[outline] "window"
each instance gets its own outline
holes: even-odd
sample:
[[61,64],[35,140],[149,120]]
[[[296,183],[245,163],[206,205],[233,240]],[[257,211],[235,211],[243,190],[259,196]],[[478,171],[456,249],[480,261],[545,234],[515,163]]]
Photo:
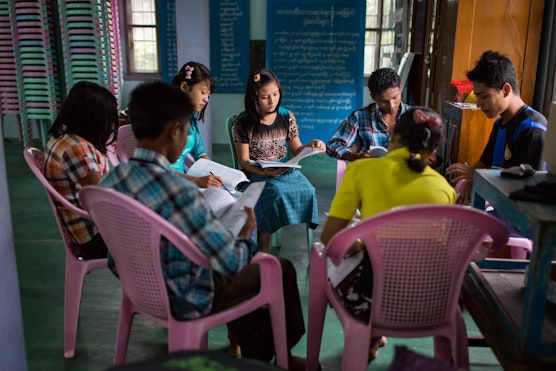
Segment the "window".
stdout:
[[411,6],[411,1],[403,0],[366,0],[366,23],[364,61],[364,75],[370,75],[375,69],[385,67],[397,68],[401,58],[406,49],[407,41],[406,26],[403,22],[408,19],[407,13]]
[[159,59],[156,21],[157,17],[155,0],[125,0],[126,10],[125,24],[127,32],[127,70],[128,74],[159,74]]

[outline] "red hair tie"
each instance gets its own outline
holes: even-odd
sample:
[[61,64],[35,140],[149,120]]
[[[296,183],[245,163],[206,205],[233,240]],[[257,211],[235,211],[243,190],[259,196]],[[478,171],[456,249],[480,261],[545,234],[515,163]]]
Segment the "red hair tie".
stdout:
[[430,130],[434,131],[438,131],[441,125],[441,120],[439,117],[435,116],[428,116],[424,111],[420,109],[416,109],[413,113],[412,118],[413,116],[413,121],[417,124],[422,124],[427,123],[428,126]]

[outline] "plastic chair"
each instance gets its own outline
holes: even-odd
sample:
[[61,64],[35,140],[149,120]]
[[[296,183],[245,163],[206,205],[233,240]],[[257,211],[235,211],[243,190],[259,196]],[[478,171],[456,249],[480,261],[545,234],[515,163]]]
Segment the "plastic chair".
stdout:
[[69,209],[73,212],[85,218],[90,218],[89,214],[85,211],[76,207],[59,194],[56,190],[46,179],[42,171],[42,167],[44,160],[43,152],[36,148],[28,147],[23,151],[26,162],[34,174],[44,187],[58,225],[65,247],[66,256],[65,279],[64,325],[64,357],[69,358],[73,358],[75,354],[77,331],[84,278],[90,271],[107,267],[107,259],[81,260],[74,256],[72,252],[72,247],[73,243],[61,220],[55,204],[61,204]]
[[138,313],[163,326],[167,327],[169,331],[168,351],[207,349],[209,330],[234,320],[261,307],[268,307],[271,319],[278,365],[287,370],[288,358],[281,267],[276,257],[258,252],[251,261],[260,265],[261,288],[259,294],[226,310],[197,319],[185,321],[177,321],[172,317],[160,260],[160,242],[163,237],[167,239],[196,264],[211,269],[209,259],[197,248],[185,234],[152,210],[127,195],[108,189],[90,185],[80,190],[80,199],[85,209],[89,211],[105,241],[117,267],[122,289],[122,300],[114,364],[124,363],[131,328],[134,315]]
[[[507,244],[510,250],[510,259],[520,259],[522,260],[527,259],[527,253],[531,253],[533,248],[533,241],[524,236],[516,234],[515,229],[514,232],[511,232]],[[455,186],[456,193],[458,194],[462,192],[466,181],[465,179],[461,179]],[[488,238],[485,242],[489,242]],[[489,205],[487,202],[487,208]],[[512,235],[512,233],[515,234],[517,235]]]
[[[457,205],[417,205],[393,209],[361,221],[358,225],[343,230],[335,235],[325,248],[320,242],[313,246],[310,267],[307,349],[307,370],[317,370],[325,312],[329,301],[344,328],[343,370],[367,370],[369,344],[372,337],[387,336],[406,338],[433,336],[435,340],[435,358],[449,361],[453,358],[458,367],[469,368],[466,328],[458,303],[463,278],[469,261],[482,259],[485,255],[480,253],[485,235],[490,235],[493,241],[491,250],[496,251],[504,246],[508,237],[508,231],[502,222],[482,211]],[[355,243],[360,238],[365,244],[373,269],[373,286],[370,319],[368,324],[353,317],[344,307],[335,289],[327,279],[327,257],[336,265],[340,264],[349,248]],[[451,343],[451,350],[446,339]]]
[[346,169],[347,163],[346,161],[341,159],[337,159],[337,164],[336,183],[336,192],[337,192],[340,186],[344,176]]
[[137,146],[137,140],[133,132],[131,124],[126,124],[128,125],[123,125],[118,128],[118,134],[116,144],[116,154],[121,162],[128,162],[129,158],[132,156],[134,151]]
[[[226,125],[230,148],[231,155],[234,168],[240,170],[239,162],[237,156],[235,145],[233,129],[233,123],[235,115],[233,115],[227,118]],[[282,234],[282,229],[280,229],[272,233],[270,245],[273,247],[277,247],[281,246]],[[310,251],[314,240],[313,237],[313,230],[310,228],[309,223],[306,223],[306,227],[307,245],[310,257]]]

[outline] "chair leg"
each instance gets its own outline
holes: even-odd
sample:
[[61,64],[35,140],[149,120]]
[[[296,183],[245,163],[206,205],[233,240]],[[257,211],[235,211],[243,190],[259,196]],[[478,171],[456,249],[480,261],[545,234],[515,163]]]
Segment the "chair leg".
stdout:
[[87,272],[84,266],[68,251],[66,255],[65,295],[64,312],[64,358],[73,358],[75,354],[76,341],[82,293],[84,279]]
[[[323,287],[319,287],[310,284],[308,295],[308,319],[307,332],[306,371],[316,371],[318,368],[323,329],[327,305],[327,301],[326,294]],[[309,272],[309,276],[316,276],[319,269],[326,273],[326,259],[313,259],[312,266]],[[319,282],[319,278],[315,277],[309,282]]]
[[460,369],[469,369],[469,360],[468,345],[468,341],[465,323],[463,316],[460,310],[457,310],[456,326],[456,344],[454,344],[456,357],[455,362],[459,370]]
[[117,333],[116,348],[114,360],[114,365],[119,365],[124,363],[128,346],[131,327],[133,322],[134,314],[131,309],[132,305],[129,299],[123,296],[121,307],[119,319],[119,323]]
[[310,262],[311,255],[311,251],[314,239],[313,236],[313,231],[310,227],[309,223],[306,223],[306,233],[307,237],[308,255],[308,262]]
[[[371,335],[367,329],[362,331],[361,327],[365,327],[365,325],[356,321],[346,322],[344,329],[344,351],[342,357],[342,370],[366,370],[368,365],[368,355],[371,339]],[[366,334],[366,336],[360,336],[360,334]]]

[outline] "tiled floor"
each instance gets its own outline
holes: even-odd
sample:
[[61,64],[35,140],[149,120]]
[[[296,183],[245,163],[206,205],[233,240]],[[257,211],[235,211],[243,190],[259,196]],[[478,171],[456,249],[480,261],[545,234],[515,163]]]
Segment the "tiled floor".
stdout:
[[[22,156],[22,145],[16,141],[4,142],[18,268],[29,370],[104,370],[112,364],[120,300],[119,283],[108,270],[92,272],[85,280],[75,359],[63,359],[63,306],[64,254],[62,242],[43,189],[27,167]],[[302,160],[303,172],[317,189],[321,226],[314,232],[317,240],[335,188],[335,161],[325,155]],[[166,353],[166,331],[138,316],[131,335],[127,361],[137,361]],[[307,302],[308,276],[306,240],[304,226],[291,226],[284,229],[282,248],[271,251],[293,261],[297,269],[299,286],[303,303]],[[324,370],[340,370],[343,338],[342,328],[331,311],[327,315],[320,359]],[[386,370],[391,362],[395,345],[400,344],[425,355],[432,355],[432,339],[407,340],[403,339],[389,339],[389,345],[380,351],[380,355],[368,368],[375,370]],[[501,370],[499,364],[488,348],[470,348],[471,370]],[[223,327],[210,332],[209,349],[224,349],[227,343],[226,331]],[[228,145],[215,145],[213,159],[231,166]],[[306,343],[304,337],[292,352],[303,357]],[[466,315],[469,334],[479,335],[471,319]]]

